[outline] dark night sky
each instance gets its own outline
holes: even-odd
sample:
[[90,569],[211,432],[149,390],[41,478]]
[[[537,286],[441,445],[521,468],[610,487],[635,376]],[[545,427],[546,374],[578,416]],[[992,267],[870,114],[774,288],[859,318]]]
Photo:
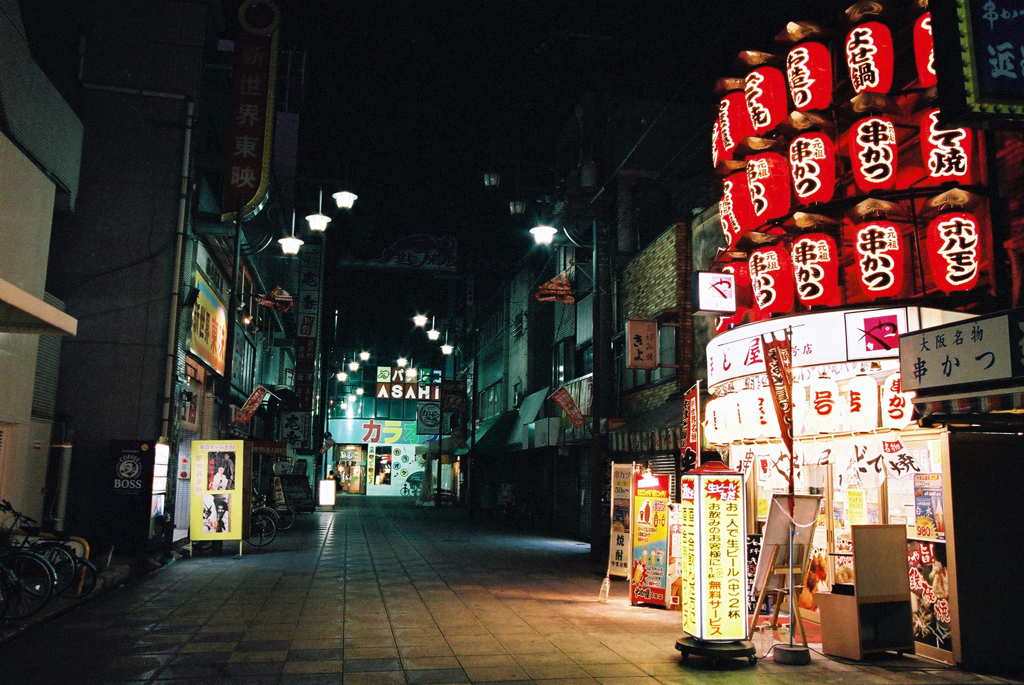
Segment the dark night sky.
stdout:
[[[516,173],[507,160],[520,161],[520,185],[551,185],[552,175],[536,171],[553,161],[556,134],[572,114],[581,93],[606,79],[621,83],[647,83],[651,97],[706,110],[712,118],[713,80],[725,74],[739,49],[766,49],[787,20],[837,17],[846,4],[831,2],[746,2],[742,1],[629,3],[489,2],[354,2],[334,0],[282,0],[282,47],[307,49],[305,100],[301,121],[300,174],[346,178],[360,198],[351,214],[331,224],[331,246],[359,258],[375,258],[398,237],[419,233],[456,236],[461,269],[494,276],[507,271],[530,249],[531,216],[516,222],[508,211]],[[419,310],[443,314],[445,285],[428,277],[333,270],[329,276],[330,309],[340,309],[339,337],[353,347],[395,345],[395,354],[423,335],[411,332],[410,317]],[[485,188],[481,175],[494,159],[503,175],[500,188]],[[705,149],[693,158],[698,165],[710,162],[710,153]]]

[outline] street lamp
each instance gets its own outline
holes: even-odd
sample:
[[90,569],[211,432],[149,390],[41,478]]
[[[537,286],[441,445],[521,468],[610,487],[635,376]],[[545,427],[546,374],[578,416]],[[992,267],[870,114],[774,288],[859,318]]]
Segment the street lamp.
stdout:
[[558,232],[557,228],[547,225],[539,225],[529,230],[533,236],[537,245],[549,245],[553,243],[554,237]]
[[321,187],[319,192],[318,213],[307,215],[306,217],[310,230],[318,232],[323,232],[327,230],[328,225],[332,219],[322,213],[322,200],[323,192]]
[[293,209],[292,218],[291,232],[290,236],[286,236],[278,240],[284,255],[298,255],[299,249],[303,243],[305,242],[295,236],[295,213]]
[[441,352],[446,356],[451,355],[454,350],[454,346],[448,343],[447,332],[445,338],[445,343],[440,346]]
[[432,318],[431,328],[427,332],[427,336],[430,341],[437,341],[440,337],[440,332],[436,328],[436,324],[434,318]]
[[337,380],[341,382],[343,382],[347,381],[348,377],[348,376],[347,372],[343,371],[339,371],[336,375]]
[[407,366],[408,362],[407,358],[403,357],[399,357],[396,361],[396,365],[400,368],[404,368]]
[[337,207],[340,209],[345,209],[349,210],[353,208],[354,203],[358,198],[358,196],[348,191],[340,191],[332,195],[336,202]]
[[427,316],[420,314],[416,314],[413,318],[414,325],[421,328],[425,326],[428,320]]
[[348,366],[349,370],[354,372],[359,370],[359,364],[357,361],[353,360],[354,361],[349,362]]
[[365,362],[369,361],[371,356],[369,352],[364,350],[359,353],[359,357],[361,361]]

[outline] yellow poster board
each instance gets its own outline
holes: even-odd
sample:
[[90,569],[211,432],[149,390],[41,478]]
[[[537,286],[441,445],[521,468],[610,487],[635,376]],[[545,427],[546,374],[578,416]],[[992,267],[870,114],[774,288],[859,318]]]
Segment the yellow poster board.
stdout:
[[242,540],[248,523],[249,495],[246,475],[248,471],[244,441],[197,440],[192,443],[192,481],[190,509],[190,540]]

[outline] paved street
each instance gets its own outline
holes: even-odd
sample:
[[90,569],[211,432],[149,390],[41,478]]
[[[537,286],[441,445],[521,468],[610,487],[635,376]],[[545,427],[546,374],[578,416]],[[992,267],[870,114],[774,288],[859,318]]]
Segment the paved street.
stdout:
[[719,666],[693,659],[682,665],[673,644],[680,633],[678,612],[629,607],[624,580],[614,583],[609,604],[596,602],[604,570],[596,574],[586,545],[569,541],[504,534],[466,520],[464,512],[415,509],[408,500],[344,499],[336,511],[300,516],[293,530],[281,534],[272,546],[237,559],[225,556],[181,561],[89,603],[0,648],[0,681],[7,683],[67,683],[145,682],[344,683],[348,685],[532,682],[554,685],[647,685],[707,682],[750,683],[986,683],[1007,681],[970,675],[913,657],[895,657],[872,666],[840,664],[815,653],[811,667],[784,667],[766,659],[751,669],[744,660]]

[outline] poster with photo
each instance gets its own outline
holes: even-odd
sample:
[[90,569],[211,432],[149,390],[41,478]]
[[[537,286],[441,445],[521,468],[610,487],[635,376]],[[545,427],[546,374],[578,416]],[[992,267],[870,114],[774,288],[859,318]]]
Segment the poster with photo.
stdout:
[[207,461],[207,470],[208,478],[207,491],[229,491],[235,489],[235,452],[210,452]]
[[392,477],[392,454],[391,447],[384,447],[378,446],[375,455],[374,483],[377,485],[390,485]]
[[244,441],[197,440],[192,443],[192,475],[190,505],[190,539],[195,540],[241,540],[247,526],[248,494],[242,485],[247,482],[246,476],[245,445]]
[[908,561],[909,567],[914,638],[916,642],[945,651],[952,651],[952,638],[949,599],[949,582],[946,561],[946,543],[920,540],[908,540]]

